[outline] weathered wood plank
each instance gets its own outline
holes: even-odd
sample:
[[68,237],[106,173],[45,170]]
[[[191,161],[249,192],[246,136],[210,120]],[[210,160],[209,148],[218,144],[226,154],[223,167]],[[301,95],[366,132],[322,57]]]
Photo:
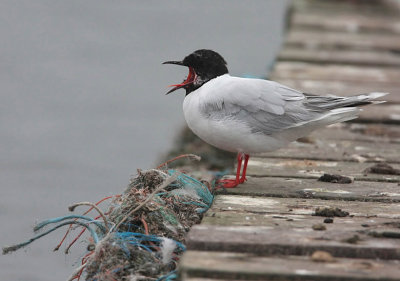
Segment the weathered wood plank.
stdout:
[[382,104],[378,107],[372,106],[367,109],[369,110],[365,110],[361,112],[359,118],[357,119],[358,121],[369,122],[376,122],[374,123],[380,122],[392,124],[400,124],[400,105],[396,104]]
[[338,161],[367,162],[377,162],[400,163],[400,143],[387,143],[383,146],[378,146],[378,142],[370,142],[350,140],[332,140],[313,138],[312,137],[305,139],[313,143],[294,142],[283,148],[272,152],[262,154],[263,157],[282,158],[319,160]]
[[[385,143],[400,143],[400,126],[395,125],[377,124],[365,124],[344,122],[346,123],[342,123],[336,124],[323,128],[314,131],[307,137],[301,142],[315,143],[319,140],[330,141],[338,140],[351,141],[370,142],[382,144]],[[378,147],[376,151],[379,151]]]
[[222,212],[214,211],[215,209],[206,213],[201,225],[237,226],[265,226],[272,227],[276,230],[280,230],[283,232],[289,232],[295,229],[299,230],[304,229],[311,229],[316,225],[323,225],[327,229],[322,231],[329,231],[337,229],[342,229],[348,231],[353,231],[359,235],[378,232],[382,233],[387,232],[398,233],[400,236],[400,221],[373,217],[374,218],[362,217],[339,217],[331,218],[334,223],[324,223],[325,217],[304,215],[280,214],[265,214],[226,210]]
[[328,1],[314,0],[297,0],[293,2],[294,13],[304,13],[319,14],[327,16],[334,17],[331,15],[353,15],[355,14],[360,15],[377,17],[397,20],[396,16],[398,16],[398,11],[395,9],[385,1],[380,0],[358,1],[338,1],[332,0]]
[[400,85],[400,69],[388,67],[382,68],[370,66],[366,66],[338,65],[333,64],[329,65],[324,65],[301,62],[286,62],[282,61],[275,64],[273,71],[270,75],[271,80],[280,79],[291,79],[300,80],[304,79],[309,80],[335,81],[360,82],[374,83],[378,86],[385,83]]
[[333,31],[339,31],[353,33],[357,32],[384,33],[400,34],[400,22],[397,18],[378,17],[375,15],[374,17],[363,15],[358,13],[346,14],[335,14],[335,16],[327,16],[326,14],[310,13],[311,12],[306,13],[296,12],[291,16],[291,25],[292,27],[309,29]]
[[308,79],[294,79],[278,78],[272,79],[297,90],[307,93],[323,95],[333,94],[334,95],[345,96],[349,96],[373,92],[384,92],[391,94],[379,99],[384,100],[391,103],[400,103],[400,84],[395,84],[383,83],[379,84],[366,82],[353,82],[334,80],[312,80],[312,76]]
[[292,229],[285,232],[272,227],[258,226],[226,226],[196,225],[189,231],[186,241],[189,250],[213,251],[219,251],[249,253],[266,256],[273,255],[309,255],[318,250],[328,252],[336,257],[376,259],[400,259],[400,243],[399,239],[385,239],[375,238],[363,239],[357,243],[349,243],[344,241],[353,237],[356,233],[340,229],[329,231],[316,231],[312,229]]
[[360,51],[352,50],[310,50],[286,47],[278,54],[278,60],[287,61],[296,61],[311,62],[328,64],[351,64],[358,65],[389,66],[400,66],[400,55],[395,53],[389,52]]
[[[316,208],[339,208],[347,212],[352,216],[357,217],[370,217],[394,219],[400,219],[400,204],[394,203],[390,203],[376,202],[372,203],[368,202],[330,200],[310,199],[257,197],[233,195],[217,195],[209,213],[229,211],[256,213],[260,214],[285,215],[308,215],[310,216],[315,213]],[[398,241],[400,244],[400,239]]]
[[251,254],[241,253],[205,252],[203,251],[187,251],[182,258],[181,262],[180,275],[182,280],[197,281],[216,280],[211,278],[215,278],[219,280],[278,280],[282,281],[287,280],[294,280],[299,281],[304,280],[333,281],[362,280],[366,281],[375,280],[400,280],[400,269],[397,261],[374,261],[363,259],[337,259],[333,262],[314,262],[308,257],[289,256],[284,258],[278,257],[262,257]]
[[180,280],[185,281],[240,281],[236,279],[230,279],[232,278],[227,279],[223,278],[221,280],[218,276],[217,278],[219,279],[209,278],[205,278],[191,277],[186,274],[185,273],[185,277],[181,276],[180,275]]
[[295,48],[303,48],[311,50],[324,49],[337,49],[374,50],[395,51],[400,50],[400,36],[393,36],[393,34],[382,34],[378,33],[372,34],[348,33],[325,31],[319,32],[315,30],[310,31],[304,30],[300,30],[296,28],[291,28],[286,37],[285,46]]
[[[368,173],[367,175],[364,175],[363,171],[373,165],[369,163],[342,162],[336,161],[306,160],[287,159],[277,158],[271,158],[251,157],[248,164],[247,174],[252,176],[266,177],[264,176],[274,177],[301,178],[318,178],[325,173],[332,174],[339,174],[354,177],[355,180],[360,181],[372,181],[395,182],[400,182],[400,175],[389,175]],[[393,165],[394,168],[400,168],[399,165]]]
[[187,275],[184,277],[180,277],[181,279],[179,280],[186,281],[218,281],[216,280],[221,281],[236,281],[238,280],[228,279],[221,279],[217,277],[219,279],[210,278],[206,278],[188,277]]
[[218,191],[222,194],[254,196],[291,198],[310,198],[334,200],[347,200],[373,202],[400,202],[400,186],[396,183],[386,183],[366,182],[356,181],[350,184],[342,184],[322,182],[314,179],[291,179],[268,177],[256,178],[258,177],[248,177],[248,181],[236,188]]

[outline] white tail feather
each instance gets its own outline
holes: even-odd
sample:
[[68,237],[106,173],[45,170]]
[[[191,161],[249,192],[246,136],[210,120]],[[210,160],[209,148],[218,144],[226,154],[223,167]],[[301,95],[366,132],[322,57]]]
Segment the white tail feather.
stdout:
[[347,107],[343,108],[340,108],[334,109],[329,112],[324,119],[328,124],[332,124],[346,121],[350,120],[355,119],[357,118],[359,113],[362,109],[355,107]]
[[377,92],[373,92],[371,93],[360,95],[358,97],[359,100],[363,100],[367,101],[376,99],[384,96],[388,94],[388,93]]

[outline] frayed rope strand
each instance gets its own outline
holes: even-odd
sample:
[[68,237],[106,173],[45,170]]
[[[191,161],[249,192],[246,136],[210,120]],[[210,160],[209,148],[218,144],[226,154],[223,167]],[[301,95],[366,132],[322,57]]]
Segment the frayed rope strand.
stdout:
[[177,273],[176,275],[177,271],[175,270],[163,276],[159,277],[156,281],[173,281],[177,280]]
[[69,211],[73,212],[76,207],[86,205],[86,206],[90,206],[96,210],[102,218],[104,222],[104,226],[106,230],[107,234],[109,232],[109,228],[108,226],[109,224],[106,217],[103,212],[99,209],[99,207],[94,204],[90,202],[78,202],[80,203],[76,203],[68,207]]
[[180,159],[183,158],[187,158],[191,160],[200,161],[201,159],[201,157],[197,155],[193,154],[185,154],[178,156],[165,162],[157,167],[156,169],[160,169],[165,166],[166,166],[170,163]]
[[[59,243],[54,249],[53,251],[58,251],[58,250],[64,242],[65,240],[72,228],[72,225],[70,225],[70,226],[67,230],[63,237]],[[105,200],[112,199],[114,197],[118,198],[122,195],[115,195],[111,196],[108,196],[100,200],[96,203],[95,204],[96,206],[105,201]],[[90,208],[81,215],[85,215],[88,214],[91,210],[95,209],[92,207]],[[70,247],[67,248],[67,249],[68,250]],[[84,229],[85,231],[85,228]]]
[[73,224],[77,224],[86,228],[89,230],[95,244],[97,244],[99,240],[97,233],[91,228],[88,224],[77,221],[69,221],[62,223],[43,233],[32,238],[25,242],[14,245],[13,246],[3,247],[2,251],[3,255],[4,255],[17,250],[26,246],[38,239],[65,225]]
[[45,226],[49,224],[56,223],[69,219],[82,219],[94,224],[101,230],[103,234],[107,233],[106,228],[99,222],[90,217],[77,215],[68,215],[70,216],[66,216],[50,219],[46,220],[36,225],[33,230],[34,230],[35,233]]
[[71,281],[75,279],[80,278],[81,275],[83,271],[86,266],[86,263],[79,266],[79,267],[75,269],[75,270],[67,280],[67,281]]
[[[68,254],[70,249],[73,245],[83,234],[86,230],[86,228],[83,228],[81,231],[73,240],[66,248],[64,252],[66,254]],[[96,217],[93,219],[96,220],[100,218],[101,217],[100,215]],[[72,226],[71,224],[70,227],[68,229],[66,234],[68,234],[69,230],[73,227]]]
[[86,266],[86,264],[91,255],[94,254],[94,251],[90,251],[92,252],[86,254],[82,259],[81,264],[82,265],[75,269],[74,273],[69,277],[68,281],[71,281],[77,279],[79,281]]

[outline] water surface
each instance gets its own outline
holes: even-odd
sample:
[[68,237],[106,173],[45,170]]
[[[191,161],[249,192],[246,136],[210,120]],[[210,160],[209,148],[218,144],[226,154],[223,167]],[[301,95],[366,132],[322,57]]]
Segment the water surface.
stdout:
[[[221,53],[227,61],[231,74],[261,76],[266,74],[280,45],[285,1],[263,0],[184,1],[82,0],[55,1],[51,0],[1,0],[0,5],[0,96],[0,186],[1,190],[0,213],[0,245],[7,245],[30,238],[35,221],[66,214],[68,204],[80,201],[96,201],[105,196],[120,193],[138,168],[150,168],[155,166],[160,155],[167,151],[184,122],[181,108],[184,95],[183,90],[165,97],[166,85],[181,82],[188,71],[184,68],[160,65],[162,61],[180,59],[198,48],[211,48]],[[41,281],[66,280],[85,250],[82,243],[71,249],[73,254],[65,256],[62,251],[53,254],[52,250],[62,235],[62,231],[57,231],[21,251],[0,258],[0,280]]]

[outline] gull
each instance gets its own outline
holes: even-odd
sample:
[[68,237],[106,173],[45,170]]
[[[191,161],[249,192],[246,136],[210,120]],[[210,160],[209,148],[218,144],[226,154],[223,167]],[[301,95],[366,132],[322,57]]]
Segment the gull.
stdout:
[[247,166],[250,155],[277,150],[321,127],[357,118],[361,110],[358,106],[385,102],[373,100],[388,94],[376,92],[346,97],[331,95],[326,96],[304,93],[271,80],[234,77],[229,74],[226,62],[222,56],[214,51],[206,49],[200,49],[188,55],[181,61],[167,61],[163,63],[189,67],[189,73],[186,79],[180,84],[171,85],[172,89],[167,94],[182,88],[187,92],[183,102],[183,111],[188,127],[199,137],[206,142],[220,149],[237,153],[237,169],[235,179],[225,179],[218,181],[221,186],[227,188],[235,187],[245,181]]

